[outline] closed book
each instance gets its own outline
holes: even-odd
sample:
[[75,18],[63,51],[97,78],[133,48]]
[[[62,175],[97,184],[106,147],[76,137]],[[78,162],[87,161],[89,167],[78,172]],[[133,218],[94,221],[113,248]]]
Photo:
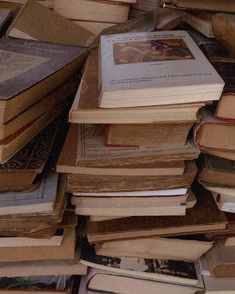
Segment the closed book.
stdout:
[[122,108],[98,108],[98,101],[99,94],[98,83],[98,53],[96,49],[93,49],[90,53],[87,59],[82,79],[69,115],[69,120],[71,123],[98,124],[98,123],[105,124],[110,124],[114,123],[121,124],[157,123],[162,122],[176,123],[197,121],[197,111],[205,104],[201,103],[191,103],[180,105],[174,104],[174,105],[142,107]]
[[101,36],[100,57],[100,89],[99,106],[105,108],[131,107],[157,105],[192,103],[204,102],[214,100],[219,100],[224,86],[224,82],[186,31],[165,31],[162,32],[118,34],[110,36]]
[[[75,24],[64,17],[49,9],[43,6],[36,1],[28,0],[22,8],[13,22],[7,32],[7,36],[11,37],[34,40],[73,45],[88,47],[93,41],[95,36],[88,30]],[[44,25],[46,22],[46,26]]]
[[65,82],[69,77],[80,69],[85,57],[86,49],[76,46],[53,44],[45,42],[40,42],[28,40],[14,39],[8,39],[0,40],[0,52],[2,59],[0,81],[0,104],[1,108],[0,115],[0,120],[1,124],[5,123],[41,99]]

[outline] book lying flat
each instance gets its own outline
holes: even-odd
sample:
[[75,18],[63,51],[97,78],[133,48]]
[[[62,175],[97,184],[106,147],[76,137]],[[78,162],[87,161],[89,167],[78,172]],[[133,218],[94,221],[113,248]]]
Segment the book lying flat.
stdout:
[[181,188],[189,188],[193,181],[197,172],[196,166],[194,160],[186,162],[184,174],[179,176],[106,176],[94,175],[72,174],[68,174],[67,179],[67,191],[72,193],[83,192],[129,192],[138,191],[157,190]]
[[122,293],[151,294],[171,293],[180,294],[194,294],[197,288],[193,286],[192,287],[170,283],[167,283],[138,278],[131,277],[116,273],[110,272],[106,270],[99,270],[92,268],[89,273],[87,277],[82,277],[79,290],[79,294],[97,294],[105,292],[111,292],[114,294]]
[[[35,40],[41,41],[45,41],[53,43],[57,43],[80,46],[89,47],[94,40],[95,36],[89,31],[75,24],[69,20],[62,16],[58,14],[52,10],[45,7],[35,1],[25,1],[24,0],[25,4],[20,11],[14,21],[11,25],[7,32],[7,36],[10,37]],[[45,26],[42,24],[44,23],[48,24]]]
[[0,41],[0,68],[0,104],[1,108],[0,115],[0,121],[2,124],[13,118],[26,109],[31,106],[65,82],[68,78],[79,70],[85,57],[86,49],[78,46],[74,46],[58,44],[49,44],[46,42],[42,42],[9,38],[5,38]]
[[122,124],[128,124],[167,122],[177,123],[184,122],[193,122],[197,120],[197,111],[205,104],[201,103],[194,103],[181,105],[175,104],[176,105],[157,106],[124,108],[114,108],[106,109],[98,107],[98,99],[99,95],[98,82],[98,53],[96,49],[92,49],[87,59],[82,79],[69,115],[69,120],[71,123],[98,124],[98,123],[105,124],[117,123]]
[[37,182],[37,176],[41,174],[44,169],[53,145],[56,137],[63,125],[62,126],[63,117],[59,116],[58,118],[51,123],[39,134],[9,160],[5,163],[0,165],[0,192],[13,191],[24,191],[28,190],[33,186],[33,182]]
[[83,246],[81,253],[81,263],[87,266],[120,274],[131,277],[142,278],[157,281],[167,282],[171,283],[187,285],[197,285],[199,282],[199,277],[194,263],[185,262],[181,261],[163,260],[159,260],[138,258],[128,258],[124,257],[118,258],[113,258],[109,256],[96,255],[94,248],[90,246]]
[[222,231],[226,229],[227,220],[223,212],[219,211],[215,202],[211,194],[203,189],[200,193],[197,193],[197,203],[193,208],[188,210],[186,216],[154,217],[133,217],[101,222],[89,222],[87,228],[87,234],[89,242],[99,242],[111,240],[116,240],[141,237],[156,236],[165,236],[181,234],[194,234],[202,232],[207,232],[215,230]]
[[168,164],[175,164],[172,162],[179,162],[185,160],[189,160],[196,159],[199,154],[199,149],[196,149],[191,141],[188,141],[186,145],[179,147],[169,147],[141,146],[117,147],[110,147],[105,144],[105,125],[93,125],[87,124],[81,125],[71,124],[57,167],[62,172],[67,172],[70,168],[69,172],[78,173],[82,167],[99,168],[107,168],[111,167],[115,168],[147,167],[152,168],[163,162],[168,162]]
[[190,103],[206,102],[208,101],[219,100],[225,83],[186,31],[165,31],[163,32],[139,33],[120,34],[107,36],[101,36],[100,65],[100,89],[99,106],[105,108],[132,107],[154,105],[160,105]]

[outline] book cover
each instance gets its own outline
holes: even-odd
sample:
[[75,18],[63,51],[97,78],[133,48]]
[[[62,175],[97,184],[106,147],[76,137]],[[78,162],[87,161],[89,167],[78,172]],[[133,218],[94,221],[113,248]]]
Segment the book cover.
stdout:
[[[101,78],[100,107],[121,107],[157,105],[214,100],[218,100],[224,85],[223,81],[187,32],[183,31],[166,31],[164,32],[138,33],[134,33],[104,36],[101,37]],[[125,100],[120,98],[125,95]],[[190,90],[190,96],[186,94]]]

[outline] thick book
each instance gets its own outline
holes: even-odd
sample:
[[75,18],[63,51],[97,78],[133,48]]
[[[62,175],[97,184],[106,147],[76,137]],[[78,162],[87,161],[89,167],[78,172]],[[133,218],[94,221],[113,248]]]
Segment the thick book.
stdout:
[[119,274],[131,277],[142,278],[157,281],[167,282],[171,283],[187,285],[197,285],[199,282],[199,276],[198,272],[194,263],[180,261],[148,259],[140,258],[127,258],[123,257],[119,258],[115,258],[108,256],[96,255],[94,247],[88,246],[83,246],[81,253],[81,263],[87,266],[98,269],[105,270]]
[[[89,47],[94,40],[95,36],[88,30],[80,26],[75,24],[69,20],[62,16],[38,3],[37,1],[28,0],[17,15],[7,32],[7,36],[10,37],[35,40],[56,43]],[[46,23],[46,26],[42,25]]]
[[193,125],[193,123],[186,123],[172,124],[163,123],[159,124],[121,124],[111,124],[107,126],[106,135],[106,144],[109,146],[145,146],[168,147],[179,147],[185,145],[191,128]]
[[227,220],[223,212],[219,211],[215,202],[211,194],[205,190],[201,190],[197,194],[197,203],[193,208],[188,210],[186,216],[154,217],[133,217],[101,222],[89,222],[87,228],[87,234],[89,242],[99,243],[105,241],[144,237],[155,236],[163,236],[204,233],[217,230],[222,232],[226,230]]
[[[71,124],[58,164],[58,168],[62,173],[65,168],[70,167],[70,171],[65,171],[68,172],[78,173],[79,169],[83,167],[105,168],[114,167],[118,168],[143,167],[141,168],[147,167],[152,168],[163,162],[168,162],[167,168],[171,163],[173,168],[174,162],[181,162],[184,160],[189,160],[196,159],[199,154],[199,149],[196,149],[191,141],[188,141],[186,145],[179,147],[168,147],[162,148],[151,146],[110,147],[105,144],[105,125],[101,125],[87,124],[81,125]],[[150,161],[152,165],[148,165]]]
[[96,49],[92,49],[87,59],[82,79],[69,115],[69,120],[71,123],[104,124],[110,124],[114,123],[121,124],[158,123],[167,122],[171,123],[192,122],[197,121],[197,111],[205,105],[202,103],[195,103],[179,105],[178,104],[172,105],[143,107],[121,108],[113,108],[107,109],[98,107],[98,99],[99,95],[98,82],[98,53]]
[[206,154],[201,157],[199,163],[200,167],[199,180],[202,183],[208,186],[222,186],[235,187],[235,162],[233,161]]
[[235,4],[233,0],[183,0],[163,0],[163,7],[179,8],[183,9],[198,10],[205,10],[219,12],[225,12],[230,13],[235,12]]
[[5,38],[0,41],[0,52],[1,60],[0,67],[1,71],[0,78],[0,122],[5,123],[50,93],[57,88],[68,79],[71,75],[75,73],[80,69],[85,57],[86,48],[82,48],[78,46],[74,46],[27,40]]
[[229,121],[222,121],[214,117],[211,110],[205,108],[201,111],[202,117],[201,122],[195,126],[194,131],[194,139],[196,144],[200,149],[205,151],[210,154],[210,150],[212,151],[231,152],[231,153],[235,152],[235,139],[234,135],[235,129],[235,124]]
[[95,21],[99,21],[109,23],[121,23],[127,21],[128,17],[129,9],[129,5],[121,3],[118,3],[114,1],[107,1],[105,2],[101,1],[97,1],[75,0],[67,0],[66,3],[62,0],[54,0],[54,11],[60,14],[69,19],[78,20]]
[[183,175],[175,176],[150,176],[152,175],[144,176],[110,176],[75,174],[68,174],[67,179],[67,191],[72,193],[83,192],[122,192],[139,191],[171,189],[180,188],[189,188],[193,181],[196,175],[197,171],[194,161],[186,162],[185,171]]
[[101,36],[100,55],[100,89],[99,106],[105,108],[132,107],[154,105],[161,105],[204,102],[214,100],[219,100],[225,83],[186,31],[165,31],[163,32],[137,33],[122,34],[106,36]]

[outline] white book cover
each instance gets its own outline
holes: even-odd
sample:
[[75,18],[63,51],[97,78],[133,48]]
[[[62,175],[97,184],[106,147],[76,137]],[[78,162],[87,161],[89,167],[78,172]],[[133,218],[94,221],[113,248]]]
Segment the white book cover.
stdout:
[[[150,105],[154,103],[151,99],[157,98],[156,105],[170,104],[163,99],[171,97],[177,97],[177,100],[172,100],[172,103],[176,103],[195,102],[211,100],[218,100],[223,89],[224,83],[222,79],[190,36],[186,31],[163,31],[159,32],[133,33],[101,36],[101,81],[102,79],[100,101],[101,107],[118,107],[118,100],[125,99],[125,104],[129,106],[141,106],[139,99],[142,98],[142,105]],[[112,100],[112,104],[107,102],[108,99]],[[132,89],[133,95],[129,94]],[[105,104],[102,104],[103,100],[105,100]],[[184,99],[186,95],[188,100]],[[183,94],[184,98],[180,98]],[[128,98],[125,94],[128,93]]]

